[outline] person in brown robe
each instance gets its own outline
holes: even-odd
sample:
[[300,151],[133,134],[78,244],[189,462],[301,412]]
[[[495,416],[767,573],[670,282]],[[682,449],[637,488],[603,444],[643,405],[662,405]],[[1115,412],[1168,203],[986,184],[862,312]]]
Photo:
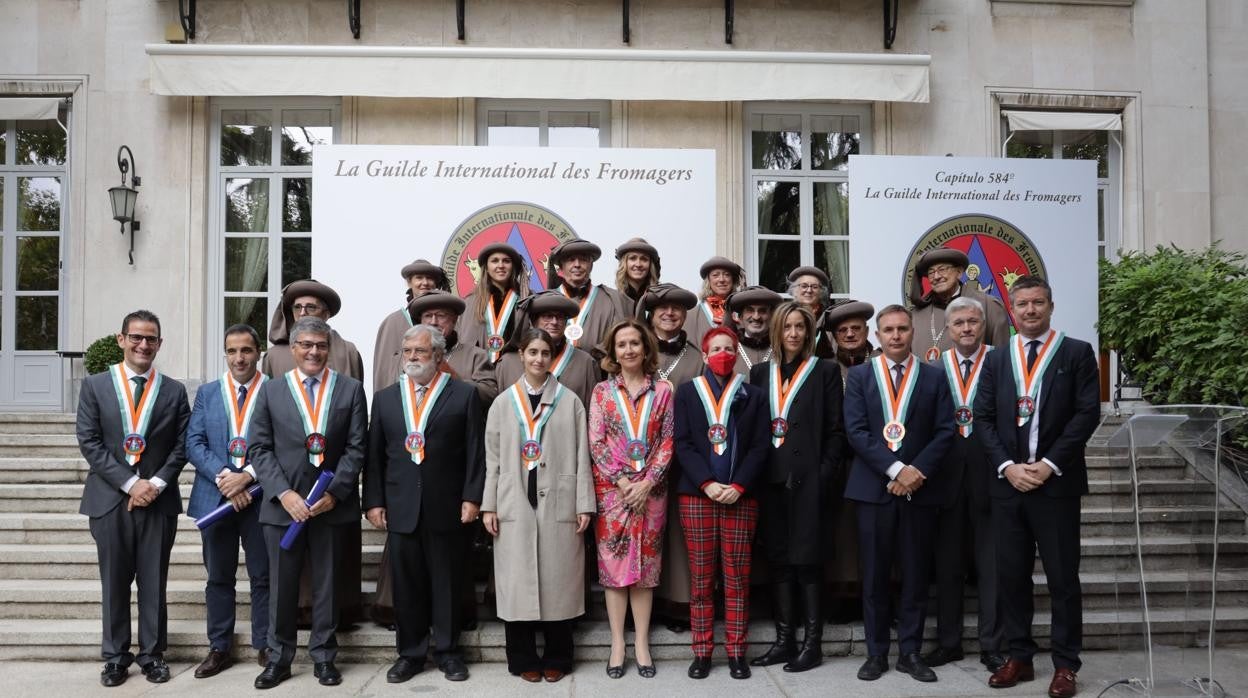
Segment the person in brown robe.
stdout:
[[644,296],[648,288],[660,282],[661,274],[661,260],[657,249],[643,238],[635,237],[628,240],[616,248],[615,257],[618,262],[616,274],[616,289],[622,318],[634,317],[639,303]]
[[[706,370],[701,348],[683,328],[688,326],[687,315],[698,303],[697,297],[691,292],[670,283],[662,283],[650,287],[638,308],[639,313],[654,331],[658,341],[659,364],[656,376],[671,383],[674,388],[701,375]],[[669,501],[659,588],[656,592],[656,616],[672,632],[683,632],[689,630],[689,606],[691,582],[688,550],[680,520],[677,498],[671,497]],[[674,458],[669,468],[670,477],[678,477],[679,463]]]
[[616,290],[600,284],[593,284],[591,278],[594,262],[601,258],[601,248],[588,240],[575,239],[563,242],[551,251],[547,273],[547,289],[554,290],[575,302],[577,306],[567,321],[567,328],[563,335],[575,347],[595,355],[599,360],[604,353],[600,345],[604,334],[615,322],[628,316],[621,313],[622,303]]
[[[498,393],[493,367],[483,349],[457,341],[456,324],[466,305],[464,300],[444,290],[436,289],[415,294],[404,309],[405,316],[412,318],[415,323],[427,325],[438,329],[447,342],[442,369],[454,378],[475,384],[481,404],[490,405]],[[465,585],[461,599],[462,630],[475,630],[477,623],[475,582],[488,579],[489,553],[488,546],[481,550],[475,543],[485,540],[483,527],[478,522],[471,525],[470,537],[474,543],[472,560],[470,567],[473,584]],[[376,592],[370,615],[375,622],[384,626],[395,626],[395,621],[392,583],[390,575],[388,547],[383,547]],[[397,374],[391,381],[397,380]]]
[[[858,562],[858,530],[856,509],[853,502],[842,497],[848,472],[847,467],[837,469],[838,477],[829,491],[836,494],[829,499],[834,509],[831,513],[833,524],[833,553],[825,568],[828,594],[828,616],[832,623],[843,624],[861,619],[861,583]],[[878,353],[870,344],[867,322],[874,314],[875,308],[868,303],[850,300],[841,302],[829,308],[823,319],[824,326],[836,337],[837,345],[835,357],[840,369],[843,390],[850,368],[866,361]]]
[[[937,248],[923,254],[916,265],[915,276],[911,289],[911,301],[913,308],[914,337],[912,341],[912,352],[928,363],[935,362],[940,354],[954,347],[952,336],[946,329],[945,307],[955,298],[966,297],[979,301],[985,309],[985,329],[984,342],[993,346],[1005,346],[1011,338],[1011,325],[1004,305],[1001,300],[981,289],[977,277],[962,283],[961,277],[970,270],[969,258],[962,251],[951,248]],[[922,293],[922,280],[926,276],[932,288],[926,295]]]
[[737,359],[734,371],[747,376],[754,365],[768,362],[772,354],[772,347],[769,334],[769,325],[772,312],[783,299],[781,295],[765,287],[755,285],[731,294],[727,301],[728,311],[738,336]]
[[387,315],[383,320],[378,329],[373,356],[372,389],[375,393],[397,381],[402,362],[402,336],[405,331],[420,321],[408,314],[407,305],[415,295],[437,289],[449,291],[449,282],[445,273],[440,267],[422,259],[418,259],[402,268],[401,274],[407,286],[404,306]]
[[[522,256],[516,249],[504,243],[493,243],[482,248],[477,258],[481,274],[474,291],[464,299],[467,303],[466,312],[460,315],[456,328],[458,341],[480,347],[486,351],[492,364],[518,329],[523,329],[522,313],[516,311],[517,302],[530,295],[529,271]],[[493,333],[488,318],[497,318],[501,324]]]
[[723,256],[713,256],[701,265],[700,272],[703,284],[696,307],[689,310],[684,327],[689,340],[694,346],[700,348],[702,339],[707,330],[725,323],[726,300],[731,293],[744,288],[745,270],[737,263]]
[[[293,282],[282,289],[282,303],[274,314],[269,333],[270,347],[262,361],[262,371],[271,378],[278,378],[296,367],[289,343],[288,330],[300,318],[310,316],[326,321],[341,311],[341,298],[332,288],[315,280],[307,279]],[[339,628],[348,626],[363,618],[361,574],[362,562],[362,540],[360,521],[342,525],[340,557],[341,567],[335,578],[335,594],[339,611]],[[364,372],[362,359],[355,345],[331,330],[329,368],[363,382]],[[306,563],[301,577],[298,621],[301,627],[311,625],[312,595],[309,568]]]
[[817,323],[815,355],[820,358],[833,358],[835,354],[835,341],[830,330],[823,325],[823,316],[829,305],[830,277],[821,269],[811,266],[799,266],[788,274],[788,292],[794,300],[811,312]]
[[[532,326],[547,332],[553,340],[550,374],[559,382],[580,398],[582,405],[588,404],[593,388],[603,378],[597,361],[587,352],[573,345],[566,336],[566,326],[580,309],[577,302],[557,291],[545,291],[526,298],[521,305]],[[496,385],[509,386],[518,381],[525,371],[518,346],[513,343],[506,348],[495,366]]]
[[[294,281],[283,289],[281,304],[273,314],[268,335],[270,346],[262,361],[261,370],[270,377],[279,376],[295,368],[295,362],[289,346],[288,329],[301,317],[314,316],[326,321],[341,310],[341,299],[333,289],[312,279]],[[335,331],[330,331],[331,355],[329,368],[362,381],[364,374],[362,358],[354,344],[344,339]]]

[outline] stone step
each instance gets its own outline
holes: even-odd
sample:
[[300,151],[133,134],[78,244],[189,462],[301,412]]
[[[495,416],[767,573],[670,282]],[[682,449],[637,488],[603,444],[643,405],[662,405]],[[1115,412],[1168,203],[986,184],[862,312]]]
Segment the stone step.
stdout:
[[[1144,538],[1141,547],[1146,571],[1202,570],[1211,568],[1214,548],[1210,535],[1152,535]],[[1085,537],[1081,542],[1081,573],[1125,572],[1137,569],[1137,551],[1134,537]],[[1241,534],[1220,536],[1217,548],[1219,567],[1227,569],[1248,568],[1248,537]],[[1034,567],[1037,572],[1043,570],[1038,556]]]
[[47,457],[68,458],[81,456],[76,436],[71,433],[67,434],[52,433],[48,434],[22,434],[0,433],[0,457]]
[[[1151,455],[1138,458],[1136,465],[1138,476],[1141,480],[1184,479],[1190,477],[1193,473],[1185,459],[1178,455],[1172,453],[1167,455]],[[1090,479],[1120,481],[1131,481],[1131,464],[1129,458],[1122,456],[1109,457],[1105,456],[1088,456],[1087,462]]]
[[[1140,529],[1143,536],[1176,534],[1212,535],[1215,512],[1212,506],[1188,506],[1184,507],[1145,507],[1140,510]],[[1084,506],[1081,513],[1081,534],[1084,538],[1093,537],[1113,537],[1123,540],[1134,540],[1135,530],[1135,512],[1128,508],[1096,508]],[[1245,515],[1241,510],[1231,508],[1218,511],[1217,516],[1221,534],[1245,534]]]
[[[76,513],[50,513],[10,512],[0,514],[0,543],[23,543],[31,545],[66,544],[92,544],[93,540],[89,531],[87,518]],[[177,518],[178,532],[177,542],[184,544],[198,544],[200,537],[193,520],[184,515]],[[362,527],[362,540],[365,545],[383,545],[385,540],[385,532],[373,528],[365,522]]]
[[[1214,501],[1214,487],[1212,483],[1194,479],[1182,480],[1157,479],[1140,481],[1140,503],[1142,507],[1183,506],[1212,506]],[[1125,479],[1117,480],[1091,479],[1089,483],[1089,494],[1082,497],[1082,506],[1086,509],[1095,507],[1132,510],[1134,506],[1131,481]],[[1222,506],[1227,508],[1234,507],[1224,496]]]
[[[99,579],[97,552],[94,544],[33,545],[0,543],[0,579]],[[177,539],[194,542],[175,542],[171,554],[168,579],[173,580],[205,580],[205,575],[200,546],[196,537],[186,536]],[[362,545],[362,575],[365,580],[376,580],[382,545]],[[245,554],[240,550],[239,579],[246,579]]]
[[[81,483],[85,481],[90,468],[80,454],[75,457],[0,457],[0,484]],[[194,467],[188,464],[179,475],[179,482],[188,487],[194,481],[195,473]]]
[[72,413],[0,413],[0,434],[75,434],[76,415]]
[[[100,624],[96,619],[0,619],[0,660],[99,660]],[[1143,626],[1140,614],[1091,611],[1084,613],[1084,648],[1089,650],[1138,649]],[[394,657],[394,633],[372,623],[363,623],[338,633],[340,663],[391,661]],[[1184,610],[1159,610],[1151,614],[1153,637],[1156,644],[1189,647],[1203,640],[1208,627],[1208,614],[1191,614]],[[200,662],[206,650],[204,623],[199,620],[169,620],[167,660]],[[461,633],[460,641],[468,661],[505,661],[502,623],[488,620],[476,630]],[[576,658],[582,661],[605,661],[610,645],[610,631],[604,621],[581,621],[575,632]],[[863,655],[865,648],[862,624],[826,626],[822,651],[829,656]],[[651,630],[652,653],[657,660],[686,659],[690,656],[689,633],[673,633],[658,625]],[[1248,638],[1248,608],[1220,609],[1216,625],[1220,642],[1241,642]],[[774,636],[770,621],[762,619],[751,621],[749,657],[761,653]],[[246,624],[238,624],[233,644],[238,658],[254,662]],[[1037,613],[1032,631],[1042,647],[1047,646],[1050,630],[1048,613]],[[979,650],[974,641],[975,616],[967,615],[964,628],[965,649],[972,652]],[[300,631],[298,661],[305,662],[308,631]],[[930,618],[925,634],[930,641],[935,637],[935,625]],[[722,627],[717,627],[717,636],[722,637]]]

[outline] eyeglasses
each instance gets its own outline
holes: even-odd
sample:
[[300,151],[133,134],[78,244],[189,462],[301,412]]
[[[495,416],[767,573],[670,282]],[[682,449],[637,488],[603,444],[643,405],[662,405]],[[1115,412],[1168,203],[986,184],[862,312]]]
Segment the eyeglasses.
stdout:
[[454,314],[448,311],[443,311],[440,310],[436,311],[426,311],[422,316],[422,321],[426,319],[439,322],[452,318]]
[[415,348],[410,350],[405,350],[405,353],[410,353],[416,356],[421,357],[431,357],[434,352],[432,348]]
[[927,276],[942,275],[951,272],[956,268],[951,265],[945,264],[941,264],[939,265],[934,265],[927,270]]
[[145,342],[150,345],[155,346],[159,345],[161,342],[161,338],[157,336],[134,334],[125,334],[127,341],[132,345],[137,346]]
[[803,283],[796,286],[797,289],[803,291],[818,291],[822,288],[821,284],[815,283]]
[[323,310],[324,306],[314,303],[309,304],[296,304],[292,306],[293,310],[297,313],[312,314],[317,313]]
[[307,351],[315,349],[323,352],[328,351],[330,344],[327,342],[296,341],[293,344],[302,350]]

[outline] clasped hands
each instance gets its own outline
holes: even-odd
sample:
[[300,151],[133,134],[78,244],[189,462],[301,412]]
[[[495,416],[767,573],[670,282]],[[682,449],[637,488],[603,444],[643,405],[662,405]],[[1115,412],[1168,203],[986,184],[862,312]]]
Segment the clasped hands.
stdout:
[[295,522],[302,523],[315,516],[326,513],[334,508],[336,504],[336,497],[329,492],[325,492],[312,507],[308,507],[303,497],[293,490],[286,490],[279,498],[283,507]]
[[730,485],[726,485],[716,482],[708,482],[702,489],[704,493],[707,497],[716,502],[727,505],[735,504],[739,499],[741,495],[740,491]]
[[625,477],[621,477],[616,483],[618,489],[626,507],[635,512],[642,512],[646,505],[646,501],[654,486],[653,482],[644,478],[634,482]]
[[162,491],[147,479],[141,479],[134,483],[129,491],[129,499],[127,502],[127,511],[132,511],[136,508],[149,506]]
[[1043,485],[1053,473],[1052,468],[1046,463],[1042,461],[1027,463],[1013,463],[1005,467],[1003,473],[1006,478],[1015,489],[1021,492],[1029,492]]
[[221,494],[229,500],[235,511],[240,511],[250,505],[252,501],[251,496],[247,493],[247,489],[255,480],[250,474],[244,471],[238,472],[223,472],[216,477],[216,484]]
[[909,496],[913,494],[924,484],[926,477],[921,471],[911,465],[904,465],[893,480],[888,483],[886,491],[896,496]]

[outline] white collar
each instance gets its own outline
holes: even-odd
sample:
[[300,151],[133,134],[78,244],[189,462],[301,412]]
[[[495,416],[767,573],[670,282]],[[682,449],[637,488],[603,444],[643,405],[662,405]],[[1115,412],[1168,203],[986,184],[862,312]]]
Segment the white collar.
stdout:
[[128,381],[136,377],[141,376],[150,382],[155,373],[154,366],[150,367],[146,373],[137,373],[131,369],[131,367],[123,360],[122,364],[123,370]]
[[914,355],[910,353],[904,361],[900,362],[896,362],[885,356],[890,371],[899,365],[908,368],[914,359]]
[[1019,336],[1022,340],[1024,347],[1031,341],[1040,341],[1042,345],[1048,340],[1050,336],[1054,334],[1054,331],[1051,327],[1047,332],[1035,337],[1029,337],[1020,333]]
[[548,373],[546,379],[539,387],[535,388],[527,381],[527,374],[521,376],[524,383],[526,390],[529,395],[543,395],[546,387],[552,376]]

